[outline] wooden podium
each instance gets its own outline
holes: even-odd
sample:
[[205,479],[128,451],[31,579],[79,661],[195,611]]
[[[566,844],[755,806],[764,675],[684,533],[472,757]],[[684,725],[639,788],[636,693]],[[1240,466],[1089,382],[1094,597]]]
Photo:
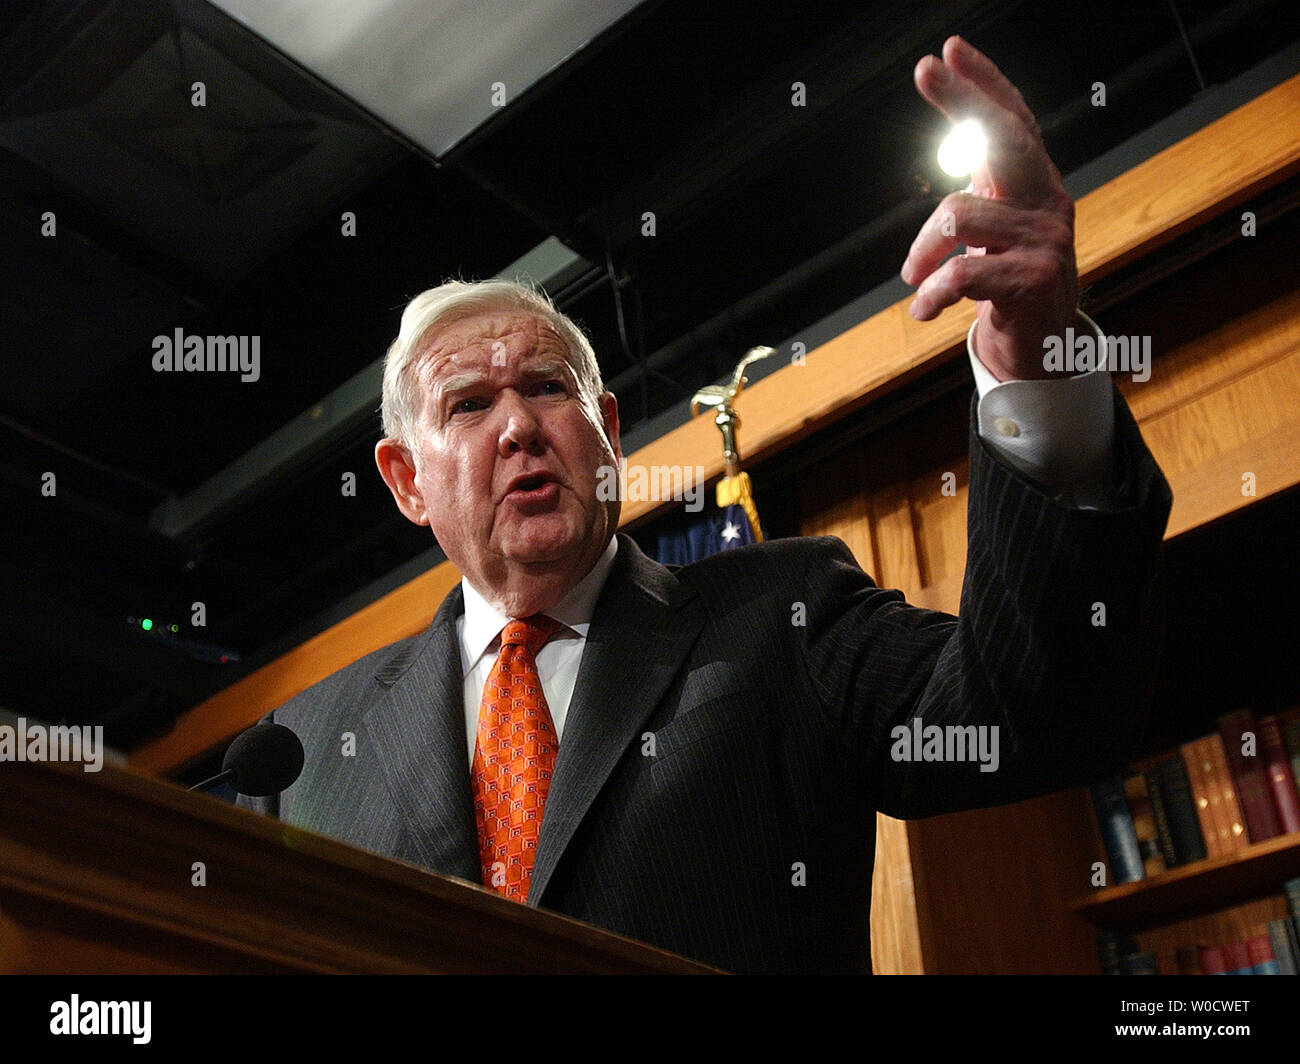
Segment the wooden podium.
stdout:
[[108,766],[94,774],[79,766],[0,762],[0,973],[704,973],[709,967],[558,915],[506,901],[475,885],[429,873],[257,815],[155,779]]

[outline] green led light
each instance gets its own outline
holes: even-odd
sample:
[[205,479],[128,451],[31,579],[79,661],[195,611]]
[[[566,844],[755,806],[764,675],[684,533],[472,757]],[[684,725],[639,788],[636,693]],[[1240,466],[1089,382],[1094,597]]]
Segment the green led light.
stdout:
[[169,626],[169,630],[173,633],[179,633],[179,626],[174,623]]
[[148,631],[152,630],[153,626],[153,621],[148,618],[143,618],[140,623],[143,630]]

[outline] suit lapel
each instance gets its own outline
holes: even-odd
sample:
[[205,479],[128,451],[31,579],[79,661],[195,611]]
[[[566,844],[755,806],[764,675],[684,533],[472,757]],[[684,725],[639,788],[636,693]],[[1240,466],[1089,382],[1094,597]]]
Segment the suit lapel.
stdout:
[[538,905],[559,861],[584,815],[670,684],[703,625],[703,612],[669,570],[646,557],[629,537],[620,534],[619,552],[593,615],[543,817],[528,899],[530,904]]
[[389,690],[366,714],[367,731],[375,743],[377,757],[390,797],[402,816],[422,864],[441,873],[480,883],[480,861],[467,758],[461,662],[456,637],[456,619],[464,609],[459,583],[445,598],[425,638],[418,643],[412,656],[393,660],[375,678]]

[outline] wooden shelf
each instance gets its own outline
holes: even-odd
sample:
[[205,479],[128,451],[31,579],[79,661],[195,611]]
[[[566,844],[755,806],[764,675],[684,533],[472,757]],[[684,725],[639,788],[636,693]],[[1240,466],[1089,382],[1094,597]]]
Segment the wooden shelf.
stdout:
[[1137,932],[1208,913],[1283,890],[1282,882],[1300,875],[1300,833],[1292,833],[1253,845],[1234,854],[1207,859],[1173,869],[1147,879],[1104,889],[1070,903],[1072,910],[1099,927]]

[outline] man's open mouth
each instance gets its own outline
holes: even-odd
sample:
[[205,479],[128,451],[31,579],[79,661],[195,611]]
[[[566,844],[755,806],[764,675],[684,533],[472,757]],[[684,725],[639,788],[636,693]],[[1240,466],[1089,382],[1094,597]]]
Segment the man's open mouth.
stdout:
[[559,483],[558,478],[548,472],[543,471],[518,477],[509,486],[505,496],[517,502],[548,502],[558,491]]

